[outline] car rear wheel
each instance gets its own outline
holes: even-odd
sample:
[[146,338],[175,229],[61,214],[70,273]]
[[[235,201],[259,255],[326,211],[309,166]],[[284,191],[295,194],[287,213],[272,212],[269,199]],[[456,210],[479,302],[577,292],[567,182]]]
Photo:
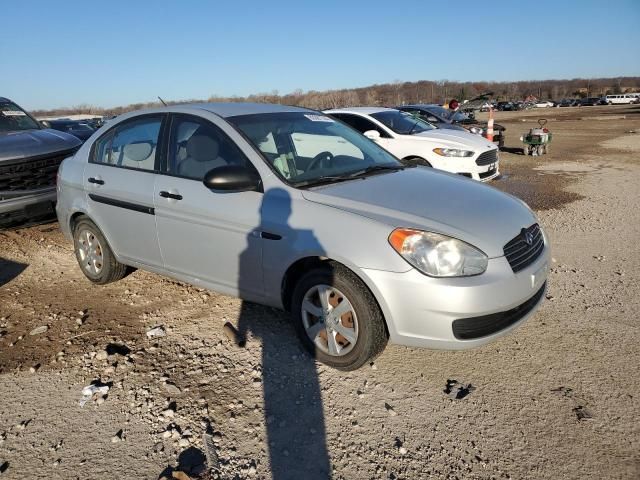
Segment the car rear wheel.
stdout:
[[334,368],[346,371],[354,370],[371,361],[384,350],[388,339],[382,313],[375,299],[364,283],[352,272],[341,265],[332,263],[324,267],[313,269],[302,276],[294,289],[292,300],[292,314],[297,332],[302,342],[317,360]]
[[75,224],[74,233],[74,249],[77,260],[85,276],[91,281],[97,284],[107,284],[122,279],[127,273],[127,266],[117,261],[111,249],[103,235],[96,225],[92,221],[87,218],[83,218]]

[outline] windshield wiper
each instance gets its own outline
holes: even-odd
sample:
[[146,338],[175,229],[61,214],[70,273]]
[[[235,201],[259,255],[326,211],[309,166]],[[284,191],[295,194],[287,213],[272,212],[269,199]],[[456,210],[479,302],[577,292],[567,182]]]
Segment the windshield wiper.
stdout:
[[309,187],[357,179],[363,179],[370,175],[380,172],[389,171],[395,171],[402,170],[409,167],[402,165],[373,165],[363,169],[338,175],[329,175],[316,178],[312,180],[299,182],[295,186],[299,188]]
[[347,174],[348,178],[355,178],[364,177],[378,172],[389,171],[396,171],[405,169],[406,167],[402,165],[373,165],[363,169]]

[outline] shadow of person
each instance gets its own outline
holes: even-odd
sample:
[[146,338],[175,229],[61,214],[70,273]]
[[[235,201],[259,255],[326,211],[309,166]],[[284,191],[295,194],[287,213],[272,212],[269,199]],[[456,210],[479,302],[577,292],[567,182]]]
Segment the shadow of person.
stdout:
[[21,274],[25,270],[28,265],[26,264],[16,262],[0,257],[0,287],[9,282]]
[[[238,322],[238,330],[243,339],[250,332],[262,341],[262,380],[264,399],[264,414],[271,473],[273,479],[330,479],[330,464],[326,441],[326,435],[320,386],[314,357],[303,348],[290,321],[273,310],[243,301]],[[288,223],[291,212],[291,198],[286,190],[275,188],[264,193],[260,209],[260,226],[258,234],[262,239],[262,265],[255,265],[255,255],[241,253],[239,267],[239,291],[245,290],[244,286],[255,285],[251,278],[260,275],[280,258],[279,253],[293,243],[302,242],[320,252],[320,246],[312,231],[292,228]]]

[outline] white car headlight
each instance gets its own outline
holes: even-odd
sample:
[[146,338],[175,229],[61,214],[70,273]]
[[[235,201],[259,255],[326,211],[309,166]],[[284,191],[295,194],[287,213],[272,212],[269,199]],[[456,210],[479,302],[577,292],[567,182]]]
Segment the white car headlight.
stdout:
[[473,126],[475,127],[470,127],[469,130],[471,133],[479,135],[482,135],[483,131],[483,129],[479,127],[477,127]]
[[440,156],[451,157],[472,157],[475,153],[472,151],[458,149],[446,148],[436,148],[432,151]]
[[391,233],[389,240],[392,247],[409,263],[424,274],[435,277],[455,277],[479,275],[487,269],[488,257],[480,250],[460,240],[440,234],[410,229],[398,228]]

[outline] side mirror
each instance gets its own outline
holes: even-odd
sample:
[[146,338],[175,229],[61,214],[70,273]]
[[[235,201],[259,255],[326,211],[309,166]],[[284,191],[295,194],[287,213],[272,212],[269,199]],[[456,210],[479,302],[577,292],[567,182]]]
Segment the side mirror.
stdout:
[[380,133],[376,130],[369,130],[364,132],[364,136],[372,140],[376,140],[380,138]]
[[47,121],[46,120],[42,120],[38,123],[44,128],[51,128],[51,124]]
[[203,180],[203,184],[208,188],[214,190],[228,192],[262,191],[262,185],[260,176],[254,169],[236,165],[228,165],[215,168],[206,173]]

